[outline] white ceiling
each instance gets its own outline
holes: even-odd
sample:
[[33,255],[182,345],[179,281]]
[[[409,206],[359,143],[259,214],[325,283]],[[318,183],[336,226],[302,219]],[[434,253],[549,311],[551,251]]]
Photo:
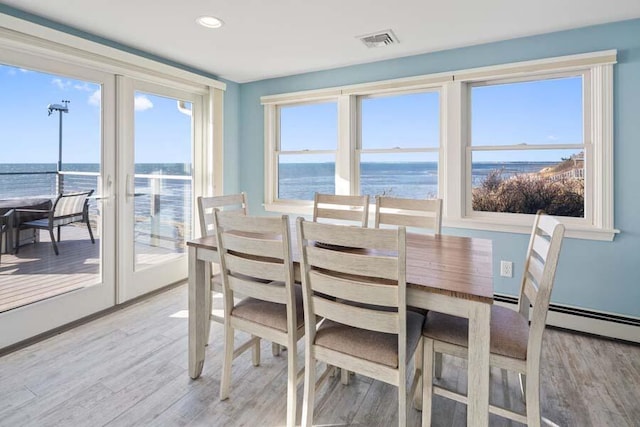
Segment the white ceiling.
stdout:
[[[640,0],[544,0],[528,1],[506,0],[283,0],[89,0],[0,0],[5,4],[102,37],[176,61],[236,82],[246,82],[465,46],[506,39],[640,17]],[[368,49],[355,37],[392,28],[401,43],[383,48]],[[215,15],[226,23],[218,30],[206,29],[197,25],[194,20],[200,15]]]

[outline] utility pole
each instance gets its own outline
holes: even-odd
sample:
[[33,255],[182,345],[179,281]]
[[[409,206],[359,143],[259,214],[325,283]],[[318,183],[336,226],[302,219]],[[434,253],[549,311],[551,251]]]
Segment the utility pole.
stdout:
[[68,106],[69,100],[61,100],[64,105],[58,104],[49,104],[47,108],[49,117],[54,111],[59,111],[59,152],[57,168],[57,188],[58,194],[62,193],[63,189],[63,181],[62,177],[60,173],[62,169],[62,154],[63,124],[62,113],[69,113]]

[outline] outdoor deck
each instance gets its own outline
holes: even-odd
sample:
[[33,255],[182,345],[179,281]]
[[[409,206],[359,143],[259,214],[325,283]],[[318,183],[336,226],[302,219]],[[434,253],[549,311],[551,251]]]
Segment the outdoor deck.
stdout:
[[[40,242],[33,244],[28,244],[21,246],[18,254],[2,254],[0,262],[0,313],[9,310],[99,283],[100,279],[100,262],[99,258],[100,240],[95,230],[96,243],[92,245],[85,225],[61,227],[61,240],[58,244],[60,255],[55,255],[47,232],[40,231]],[[140,256],[138,263],[153,264],[175,258],[177,254],[166,249],[139,244],[136,251]]]

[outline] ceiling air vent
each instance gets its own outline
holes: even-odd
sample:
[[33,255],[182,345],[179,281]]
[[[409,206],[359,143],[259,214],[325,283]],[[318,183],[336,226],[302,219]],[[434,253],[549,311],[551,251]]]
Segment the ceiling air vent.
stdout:
[[389,45],[398,43],[398,40],[392,30],[385,30],[371,34],[358,37],[367,47],[371,48],[388,46]]

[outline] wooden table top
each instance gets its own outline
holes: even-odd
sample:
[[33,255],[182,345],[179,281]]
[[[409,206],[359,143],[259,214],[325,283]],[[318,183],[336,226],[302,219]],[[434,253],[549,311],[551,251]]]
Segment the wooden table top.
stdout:
[[[489,303],[493,301],[492,243],[491,240],[445,235],[429,235],[413,233],[407,233],[407,287],[461,298]],[[211,249],[216,249],[217,245],[215,236],[208,236],[189,241],[186,245],[198,248]],[[299,253],[295,227],[291,228],[292,251],[295,265],[299,267]]]

